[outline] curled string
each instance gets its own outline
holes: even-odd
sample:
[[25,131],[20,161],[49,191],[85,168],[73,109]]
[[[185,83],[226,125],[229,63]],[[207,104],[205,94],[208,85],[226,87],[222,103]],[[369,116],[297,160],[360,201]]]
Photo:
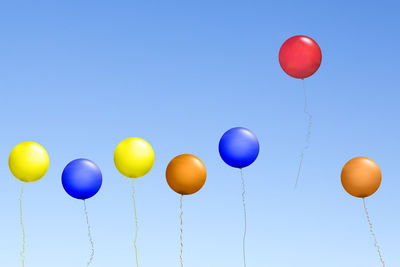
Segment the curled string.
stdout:
[[246,243],[247,225],[247,214],[246,209],[245,194],[246,194],[244,177],[243,176],[243,170],[241,169],[240,168],[242,187],[242,197],[243,207],[244,219],[244,223],[243,242],[243,262],[245,267],[246,267]]
[[180,200],[180,259],[181,267],[183,267],[183,234],[183,195],[181,195]]
[[133,207],[135,223],[135,232],[134,243],[134,247],[136,259],[136,263],[137,267],[139,266],[138,259],[137,245],[138,231],[138,222],[136,208],[135,192],[134,179],[133,177],[132,180],[132,191]]
[[367,218],[370,229],[371,236],[373,237],[374,241],[374,245],[377,250],[379,256],[380,262],[381,262],[383,267],[385,267],[385,262],[384,262],[382,254],[376,238],[376,236],[373,230],[373,226],[371,222],[369,214],[367,209],[366,204],[365,198],[363,198],[363,204],[366,217]]
[[22,186],[22,187],[19,200],[20,206],[20,224],[22,232],[22,248],[20,254],[22,267],[24,267],[25,261],[25,250],[26,238],[24,226],[23,221],[23,216],[22,203],[22,199],[24,191],[25,181]]
[[87,267],[88,266],[92,263],[94,256],[95,251],[94,248],[94,244],[91,232],[91,229],[89,221],[88,213],[87,209],[86,202],[87,201],[83,200],[84,206],[84,211],[86,219],[87,226],[88,230],[88,236],[91,247],[91,252],[89,260],[87,263]]
[[308,107],[307,100],[307,95],[304,78],[302,82],[304,94],[304,114],[306,114],[308,118],[307,134],[306,135],[305,145],[300,155],[300,159],[296,181],[294,188],[295,189],[297,188],[298,182],[301,172],[305,151],[309,148],[310,144],[311,131],[312,123],[312,115],[308,112],[307,107]]

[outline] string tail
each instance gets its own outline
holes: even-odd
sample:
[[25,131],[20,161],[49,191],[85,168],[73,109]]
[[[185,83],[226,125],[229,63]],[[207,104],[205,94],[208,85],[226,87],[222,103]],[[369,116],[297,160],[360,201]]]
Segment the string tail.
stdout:
[[376,236],[373,230],[373,225],[372,225],[370,217],[367,209],[366,204],[365,198],[363,198],[363,204],[366,217],[369,225],[370,231],[370,233],[374,241],[374,245],[377,250],[378,255],[381,263],[383,267],[385,267],[385,262],[384,262],[380,247],[379,247]]
[[136,262],[137,267],[139,266],[138,259],[137,243],[138,233],[138,221],[136,209],[135,191],[134,178],[132,178],[132,191],[133,209],[134,213],[135,227],[134,247],[135,252]]
[[180,261],[181,267],[183,267],[183,245],[184,247],[183,240],[183,195],[181,195],[180,200]]
[[22,187],[19,200],[20,208],[20,224],[22,232],[22,248],[20,254],[21,259],[21,263],[22,267],[26,266],[25,265],[25,250],[26,238],[24,226],[23,221],[23,214],[22,203],[22,199],[24,191],[25,181],[22,186]]
[[303,83],[304,99],[304,113],[308,118],[307,132],[305,140],[305,144],[301,152],[300,157],[299,165],[295,184],[294,189],[296,189],[297,188],[302,168],[305,151],[309,148],[310,144],[311,133],[312,123],[312,116],[308,109],[307,93],[304,80],[303,78],[302,85]]
[[94,258],[95,251],[94,247],[94,243],[91,232],[91,227],[89,222],[89,218],[87,209],[86,202],[87,201],[83,200],[84,206],[84,210],[86,221],[88,232],[88,237],[91,248],[90,258],[89,259],[87,263],[87,266],[89,266],[92,262]]
[[247,220],[246,203],[245,198],[246,192],[245,181],[243,175],[243,170],[241,169],[240,168],[242,187],[242,200],[243,206],[244,222],[243,241],[243,248],[242,246],[243,254],[243,261],[244,267],[246,267],[246,243],[247,225]]

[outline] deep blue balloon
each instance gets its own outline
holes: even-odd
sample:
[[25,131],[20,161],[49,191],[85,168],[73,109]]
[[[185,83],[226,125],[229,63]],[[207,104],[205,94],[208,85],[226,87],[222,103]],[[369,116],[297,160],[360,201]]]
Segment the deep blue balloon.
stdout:
[[64,169],[62,175],[62,184],[66,192],[71,196],[75,198],[84,200],[92,197],[98,192],[101,187],[102,183],[102,175],[100,170],[98,166],[93,162],[87,159],[77,159],[70,162]]
[[237,127],[231,129],[224,133],[220,140],[219,145],[219,151],[220,155],[224,162],[232,167],[239,168],[243,168],[248,166],[252,164],[256,159],[259,153],[259,143],[257,137],[249,130],[245,128],[241,127]]

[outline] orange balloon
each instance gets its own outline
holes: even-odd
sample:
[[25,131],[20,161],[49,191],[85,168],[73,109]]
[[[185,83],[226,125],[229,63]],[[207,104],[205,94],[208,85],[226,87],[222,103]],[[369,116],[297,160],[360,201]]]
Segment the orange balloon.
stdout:
[[362,198],[367,197],[375,193],[378,189],[380,187],[382,175],[379,166],[372,160],[368,158],[364,157],[358,157],[352,159],[346,163],[342,170],[341,179],[342,185],[347,192],[352,196]]
[[166,177],[168,185],[177,193],[183,195],[189,195],[195,193],[201,189],[205,183],[207,174],[206,169],[203,163],[200,159],[193,155],[189,154],[183,154],[178,156],[171,160],[167,167],[166,172]]

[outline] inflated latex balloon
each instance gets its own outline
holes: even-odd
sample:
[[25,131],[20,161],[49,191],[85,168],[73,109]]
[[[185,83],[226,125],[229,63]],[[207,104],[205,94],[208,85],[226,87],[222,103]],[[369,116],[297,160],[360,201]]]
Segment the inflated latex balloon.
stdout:
[[364,157],[356,157],[347,162],[343,168],[341,174],[341,181],[344,188],[349,194],[355,197],[362,198],[363,206],[366,218],[368,222],[369,227],[369,231],[374,241],[374,245],[378,254],[379,259],[383,267],[385,266],[385,264],[380,247],[377,240],[376,235],[373,229],[374,228],[367,208],[366,201],[366,197],[370,196],[376,192],[380,186],[382,177],[380,169],[378,165],[372,160],[368,158]]
[[26,241],[25,230],[23,220],[23,201],[22,201],[24,190],[25,182],[33,182],[37,181],[43,177],[46,173],[48,169],[49,165],[49,157],[46,151],[40,144],[33,142],[23,142],[14,147],[10,153],[8,162],[10,171],[15,177],[23,182],[19,200],[20,208],[19,215],[20,213],[20,220],[19,220],[22,232],[22,248],[20,253],[22,266],[26,265],[25,264],[25,247]]
[[33,142],[23,142],[14,147],[9,156],[9,168],[12,174],[18,179],[24,182],[34,182],[42,178],[46,173],[48,169],[49,165],[49,157],[46,151],[40,144]]
[[344,188],[351,196],[362,198],[367,197],[375,193],[378,189],[380,187],[382,175],[379,167],[374,161],[368,158],[364,157],[358,157],[352,159],[346,163],[342,170],[341,175],[341,181]]
[[134,180],[147,174],[152,168],[154,161],[154,152],[150,144],[143,139],[135,137],[131,137],[126,139],[119,143],[115,150],[114,155],[114,162],[116,167],[121,174],[129,178],[132,178],[132,193],[133,207],[136,226],[135,233],[134,246],[137,266],[139,266],[137,246],[138,228],[138,222],[136,210],[135,189]]
[[203,163],[200,159],[193,155],[189,154],[183,154],[178,156],[171,160],[167,167],[166,172],[166,177],[168,185],[177,193],[183,195],[189,195],[195,193],[201,189],[205,183],[207,174],[206,169]]
[[93,162],[87,159],[77,159],[70,162],[64,169],[62,175],[62,184],[66,192],[72,197],[78,199],[84,200],[90,198],[96,194],[100,190],[102,183],[102,174],[98,166]]
[[317,43],[311,38],[306,36],[299,35],[289,38],[281,47],[279,53],[279,61],[282,68],[287,74],[295,78],[303,79],[308,77],[312,75],[317,71],[320,66],[322,59],[322,55],[321,50]]
[[116,147],[114,154],[114,162],[116,167],[120,173],[127,177],[132,178],[136,178],[141,177],[148,173],[151,169],[153,165],[154,161],[154,152],[150,144],[143,139],[135,137],[131,137],[124,140]]
[[219,145],[219,151],[220,155],[224,162],[232,167],[238,168],[242,168],[246,167],[250,165],[255,161],[258,156],[260,147],[257,137],[249,130],[245,128],[241,127],[237,127],[231,129],[224,133],[220,140]]

